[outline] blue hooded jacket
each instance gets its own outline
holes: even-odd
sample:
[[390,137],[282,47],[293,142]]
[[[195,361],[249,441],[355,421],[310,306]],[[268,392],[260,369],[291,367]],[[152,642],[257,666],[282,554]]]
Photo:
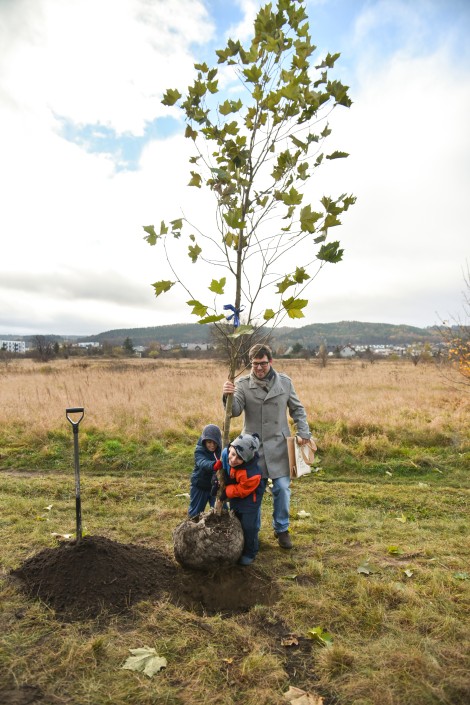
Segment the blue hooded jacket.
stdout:
[[[191,485],[201,490],[205,490],[210,492],[213,473],[213,465],[220,457],[222,446],[222,438],[220,428],[213,424],[205,426],[197,443],[194,455],[195,463],[191,478]],[[210,440],[215,442],[217,446],[215,452],[208,451],[203,441]]]

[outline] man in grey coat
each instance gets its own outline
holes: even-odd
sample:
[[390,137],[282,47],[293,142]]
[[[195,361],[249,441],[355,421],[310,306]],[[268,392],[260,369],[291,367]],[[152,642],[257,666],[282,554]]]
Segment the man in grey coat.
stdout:
[[311,436],[305,410],[297,396],[291,380],[287,375],[275,371],[272,366],[272,350],[266,345],[256,344],[250,350],[251,374],[242,377],[234,384],[228,380],[223,385],[224,403],[228,394],[233,394],[232,417],[237,417],[244,411],[244,425],[242,433],[258,434],[260,438],[259,462],[264,478],[271,478],[273,483],[273,528],[280,547],[288,549],[293,548],[288,529],[289,525],[290,490],[290,472],[286,438],[291,435],[287,418],[287,411],[295,424],[300,444],[307,443]]

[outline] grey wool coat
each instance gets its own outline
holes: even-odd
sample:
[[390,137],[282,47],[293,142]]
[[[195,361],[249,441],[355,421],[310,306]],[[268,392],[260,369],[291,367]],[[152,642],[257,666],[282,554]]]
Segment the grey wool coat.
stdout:
[[304,438],[311,438],[305,410],[296,393],[291,380],[287,375],[274,371],[275,375],[271,388],[267,391],[260,386],[248,375],[240,378],[236,383],[236,388],[233,398],[232,417],[240,416],[244,411],[244,422],[243,433],[258,434],[261,442],[259,453],[259,464],[264,476],[274,479],[290,474],[286,438],[291,435],[287,417],[287,411],[295,424],[297,434]]

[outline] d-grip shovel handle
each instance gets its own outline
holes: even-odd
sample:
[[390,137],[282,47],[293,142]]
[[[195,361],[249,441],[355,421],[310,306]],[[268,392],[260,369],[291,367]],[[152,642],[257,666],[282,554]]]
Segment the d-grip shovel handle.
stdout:
[[[72,408],[67,408],[66,411],[66,417],[68,421],[72,424],[74,432],[77,429],[78,432],[78,426],[82,419],[83,419],[84,413],[84,408],[82,407],[74,407]],[[81,414],[80,418],[77,419],[79,420],[74,420],[70,418],[69,414],[74,414],[76,413],[80,413]]]

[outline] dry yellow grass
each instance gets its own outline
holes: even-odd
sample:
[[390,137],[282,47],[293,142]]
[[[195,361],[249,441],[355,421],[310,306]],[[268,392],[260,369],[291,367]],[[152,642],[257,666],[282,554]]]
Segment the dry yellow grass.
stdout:
[[[0,368],[1,401],[0,422],[4,427],[23,426],[40,433],[58,429],[65,421],[65,408],[71,406],[85,406],[87,425],[137,438],[155,438],[181,434],[182,429],[200,429],[206,422],[222,423],[221,387],[226,377],[226,366],[220,362],[183,360],[167,361],[136,360],[124,361],[92,361],[62,360],[42,365],[28,360],[22,360]],[[414,366],[406,362],[381,361],[372,365],[354,361],[335,361],[322,368],[316,362],[299,360],[275,361],[275,368],[291,376],[300,397],[306,408],[314,433],[317,425],[328,425],[331,440],[341,437],[342,425],[359,430],[365,435],[389,430],[415,432],[441,432],[459,434],[469,427],[470,397],[465,389],[459,390],[449,384],[434,365]]]

